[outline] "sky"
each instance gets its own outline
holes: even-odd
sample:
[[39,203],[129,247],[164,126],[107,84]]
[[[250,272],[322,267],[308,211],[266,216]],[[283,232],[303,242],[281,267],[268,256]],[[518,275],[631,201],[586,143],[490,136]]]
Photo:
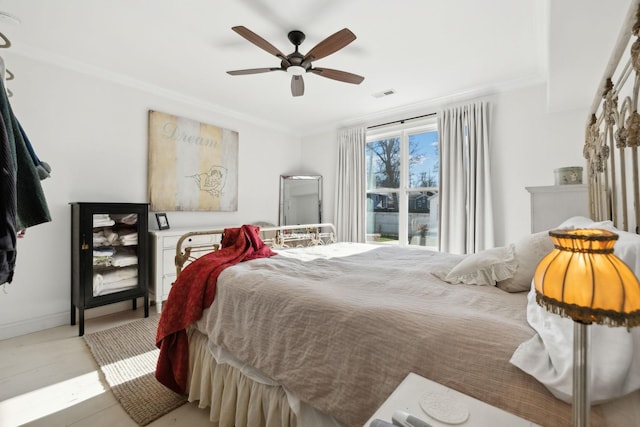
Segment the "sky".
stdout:
[[[409,175],[410,177],[409,188],[423,187],[422,177],[433,180],[429,186],[438,187],[438,170],[435,168],[438,163],[438,134],[437,130],[433,130],[417,133],[409,134],[409,141],[411,149],[411,162],[409,166]],[[379,164],[373,166],[379,161],[373,153],[367,152],[367,169],[369,174],[381,172],[377,169],[383,166]],[[368,177],[368,185],[372,185],[376,187],[374,174]],[[397,145],[400,141],[400,136],[381,139],[388,141],[394,140]],[[400,161],[399,155],[396,161]],[[383,176],[378,178],[385,178]],[[375,143],[375,141],[370,142]]]
[[411,165],[410,174],[414,181],[417,180],[422,172],[431,173],[437,180],[437,173],[434,167],[438,160],[438,153],[437,149],[438,139],[438,132],[436,131],[429,132],[410,135],[410,143],[415,143],[417,148],[416,154],[419,154],[424,156],[419,164],[415,164]]

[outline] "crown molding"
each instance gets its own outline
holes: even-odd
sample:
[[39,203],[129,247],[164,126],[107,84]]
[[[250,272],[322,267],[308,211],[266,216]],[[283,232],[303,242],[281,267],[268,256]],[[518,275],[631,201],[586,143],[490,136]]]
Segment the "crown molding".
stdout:
[[41,62],[98,79],[145,92],[209,111],[215,113],[287,134],[296,134],[293,130],[277,125],[265,120],[217,105],[199,98],[187,95],[144,81],[132,78],[123,74],[114,72],[61,55],[55,54],[33,47],[22,45],[18,48],[13,48],[11,53],[34,61]]

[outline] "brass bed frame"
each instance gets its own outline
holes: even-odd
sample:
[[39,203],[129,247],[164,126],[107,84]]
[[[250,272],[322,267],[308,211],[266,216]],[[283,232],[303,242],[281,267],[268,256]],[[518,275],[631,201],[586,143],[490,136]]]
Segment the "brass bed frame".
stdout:
[[[284,249],[294,247],[325,245],[336,241],[336,234],[335,225],[328,223],[321,223],[317,224],[293,225],[266,227],[260,227],[260,236],[264,243],[274,249]],[[191,262],[205,254],[219,249],[224,232],[224,228],[190,232],[186,233],[177,241],[175,258],[176,272],[178,276],[182,269]]]
[[589,192],[590,215],[595,221],[611,219],[617,228],[638,233],[640,224],[640,181],[638,161],[638,146],[640,146],[640,113],[638,113],[638,96],[640,88],[640,0],[633,0],[630,6],[616,43],[590,110],[586,128],[586,135],[583,153],[587,163],[587,180]]

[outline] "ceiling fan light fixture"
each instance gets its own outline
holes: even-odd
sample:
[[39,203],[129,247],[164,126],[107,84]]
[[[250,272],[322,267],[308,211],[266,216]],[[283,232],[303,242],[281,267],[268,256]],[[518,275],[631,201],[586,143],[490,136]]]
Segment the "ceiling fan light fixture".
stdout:
[[299,76],[304,74],[306,73],[306,69],[304,67],[296,65],[288,66],[286,72],[292,75],[296,75]]

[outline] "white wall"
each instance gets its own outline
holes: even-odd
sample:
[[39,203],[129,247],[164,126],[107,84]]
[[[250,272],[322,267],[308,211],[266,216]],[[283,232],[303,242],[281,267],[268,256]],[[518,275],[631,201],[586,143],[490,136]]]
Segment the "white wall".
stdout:
[[[10,100],[15,113],[28,135],[38,156],[52,166],[52,177],[42,182],[53,221],[27,229],[25,238],[18,240],[17,264],[13,282],[0,293],[0,339],[68,323],[70,306],[70,210],[68,203],[74,201],[147,202],[147,118],[149,108],[239,131],[239,192],[238,212],[206,213],[167,212],[172,229],[191,226],[223,226],[262,221],[277,223],[278,211],[279,175],[299,168],[301,148],[299,138],[285,132],[271,129],[220,113],[209,108],[81,73],[18,56],[4,59],[17,77],[9,85],[14,95]],[[87,318],[131,306],[128,302],[86,311]],[[156,228],[155,216],[150,215],[150,228]]]
[[322,222],[334,223],[335,190],[338,152],[337,135],[337,130],[318,134],[303,138],[302,145],[302,155],[301,168],[306,174],[313,175],[321,175],[323,178],[323,192],[322,197],[323,201]]
[[588,106],[583,109],[558,112],[547,112],[546,86],[541,84],[496,95],[494,99],[493,136],[492,157],[494,208],[496,228],[496,245],[502,245],[513,242],[530,232],[530,195],[524,187],[554,185],[554,169],[567,166],[581,166],[585,169],[585,161],[582,155],[587,118]]
[[[11,84],[13,109],[27,132],[39,157],[53,167],[52,178],[42,182],[54,221],[28,229],[25,238],[18,241],[18,258],[14,281],[0,295],[0,339],[67,323],[69,319],[70,291],[70,219],[68,203],[74,201],[103,201],[146,202],[147,115],[150,108],[238,131],[240,136],[239,159],[239,209],[232,213],[207,213],[167,212],[172,228],[206,225],[223,226],[259,221],[278,222],[279,175],[284,174],[323,175],[323,222],[332,222],[334,218],[337,147],[337,128],[302,138],[221,113],[217,110],[161,94],[157,94],[21,57],[11,57],[10,68],[16,72],[16,78]],[[530,197],[524,186],[553,185],[553,168],[583,164],[582,148],[587,108],[575,111],[548,113],[546,107],[546,86],[541,84],[489,96],[493,107],[493,137],[492,156],[497,246],[509,243],[528,233],[530,228]],[[128,302],[87,311],[88,318],[116,310],[128,309]],[[150,217],[150,226],[155,227],[155,219]]]
[[[585,166],[581,155],[588,109],[551,113],[547,112],[546,85],[540,84],[491,95],[486,97],[492,105],[492,144],[491,151],[496,245],[501,246],[515,241],[530,232],[530,198],[525,186],[554,185],[553,169],[566,166]],[[315,173],[323,175],[325,190],[324,203],[325,221],[333,221],[334,216],[337,151],[337,129],[303,138],[303,165]],[[426,110],[407,112],[405,118],[437,111],[438,107],[431,107]],[[376,122],[387,122],[383,118]]]

